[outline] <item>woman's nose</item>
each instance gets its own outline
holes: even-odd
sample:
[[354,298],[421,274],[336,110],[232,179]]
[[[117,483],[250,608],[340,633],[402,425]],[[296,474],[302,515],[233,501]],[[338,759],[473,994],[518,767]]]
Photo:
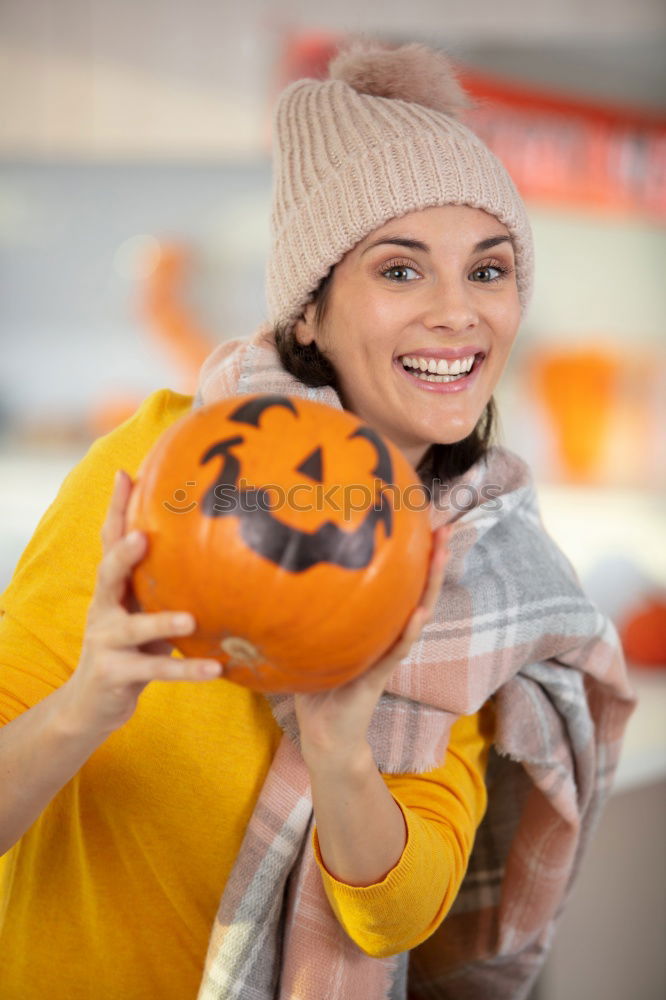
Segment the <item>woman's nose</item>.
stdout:
[[430,329],[442,328],[454,333],[461,333],[474,327],[478,324],[479,318],[473,295],[473,289],[466,287],[464,282],[452,282],[442,283],[429,290],[429,298],[423,313],[423,323]]

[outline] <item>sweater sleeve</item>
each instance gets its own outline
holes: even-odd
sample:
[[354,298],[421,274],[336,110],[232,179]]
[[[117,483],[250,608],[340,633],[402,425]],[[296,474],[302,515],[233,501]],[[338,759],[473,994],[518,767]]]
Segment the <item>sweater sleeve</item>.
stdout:
[[335,879],[324,867],[315,828],[313,846],[329,902],[338,920],[347,933],[362,950],[373,957],[383,957],[411,949],[429,937],[443,921],[455,898],[464,877],[476,832],[486,808],[485,770],[494,727],[493,707],[490,701],[476,714],[458,719],[452,727],[449,745],[442,766],[422,774],[383,775],[384,780],[403,813],[407,831],[407,841],[399,861],[380,883],[361,887],[348,885]]

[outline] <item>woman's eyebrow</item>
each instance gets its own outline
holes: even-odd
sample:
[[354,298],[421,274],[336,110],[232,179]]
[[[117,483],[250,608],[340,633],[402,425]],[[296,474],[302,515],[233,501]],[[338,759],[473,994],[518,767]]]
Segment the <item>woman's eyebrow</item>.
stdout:
[[[394,245],[398,245],[409,249],[418,250],[428,253],[431,253],[431,248],[426,244],[421,241],[407,238],[389,235],[378,240],[368,245],[362,252],[361,256],[371,249],[378,246],[387,244]],[[513,246],[513,239],[508,235],[498,235],[498,236],[486,238],[475,245],[472,251],[474,253],[481,252],[491,248],[503,242],[508,242]]]

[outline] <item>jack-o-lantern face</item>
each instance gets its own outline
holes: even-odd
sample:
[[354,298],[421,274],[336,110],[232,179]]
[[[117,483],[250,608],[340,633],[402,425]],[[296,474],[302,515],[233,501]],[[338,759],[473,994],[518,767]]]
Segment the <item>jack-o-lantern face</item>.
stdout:
[[[194,411],[167,431],[141,466],[128,513],[128,525],[149,534],[149,551],[132,578],[137,597],[146,610],[189,609],[197,620],[196,634],[172,640],[185,655],[215,656],[225,664],[225,676],[261,691],[318,690],[341,683],[363,671],[396,639],[422,592],[431,544],[427,501],[414,472],[397,449],[349,413],[293,397],[266,395],[230,399]],[[188,483],[187,505],[175,506],[170,500]]]
[[[241,462],[236,452],[246,441],[241,434],[218,441],[209,448],[201,460],[204,465],[219,455],[224,459],[220,475],[203,497],[202,512],[211,517],[233,516],[239,519],[241,534],[249,547],[285,570],[300,572],[324,561],[343,567],[357,569],[367,566],[371,561],[375,548],[375,527],[381,521],[386,537],[390,537],[392,529],[392,507],[387,493],[381,491],[378,496],[367,494],[372,503],[360,524],[353,531],[345,530],[334,521],[328,520],[312,531],[286,523],[273,514],[266,488],[244,488],[241,484]],[[283,407],[299,419],[299,412],[290,398],[281,396],[254,397],[241,405],[227,418],[233,422],[258,427],[265,411],[272,407]],[[346,439],[365,438],[375,449],[376,461],[369,473],[387,486],[394,486],[391,457],[388,448],[378,434],[366,425],[349,432]],[[295,472],[312,482],[325,485],[323,449],[320,443],[296,467]],[[223,494],[227,503],[221,503]]]

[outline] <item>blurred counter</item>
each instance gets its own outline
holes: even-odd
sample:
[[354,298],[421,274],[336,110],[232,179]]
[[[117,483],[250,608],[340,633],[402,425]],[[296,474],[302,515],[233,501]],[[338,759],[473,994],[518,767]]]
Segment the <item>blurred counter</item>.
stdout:
[[[599,564],[621,566],[624,575],[615,582],[618,587],[639,582],[639,577],[649,578],[666,589],[666,494],[624,487],[620,488],[556,485],[536,483],[542,516],[546,528],[570,559],[588,590],[589,578]],[[626,574],[632,562],[635,570],[630,581]]]
[[666,779],[666,666],[658,668],[642,668],[630,666],[631,681],[638,697],[638,704],[627,726],[621,757],[613,788],[614,794]]

